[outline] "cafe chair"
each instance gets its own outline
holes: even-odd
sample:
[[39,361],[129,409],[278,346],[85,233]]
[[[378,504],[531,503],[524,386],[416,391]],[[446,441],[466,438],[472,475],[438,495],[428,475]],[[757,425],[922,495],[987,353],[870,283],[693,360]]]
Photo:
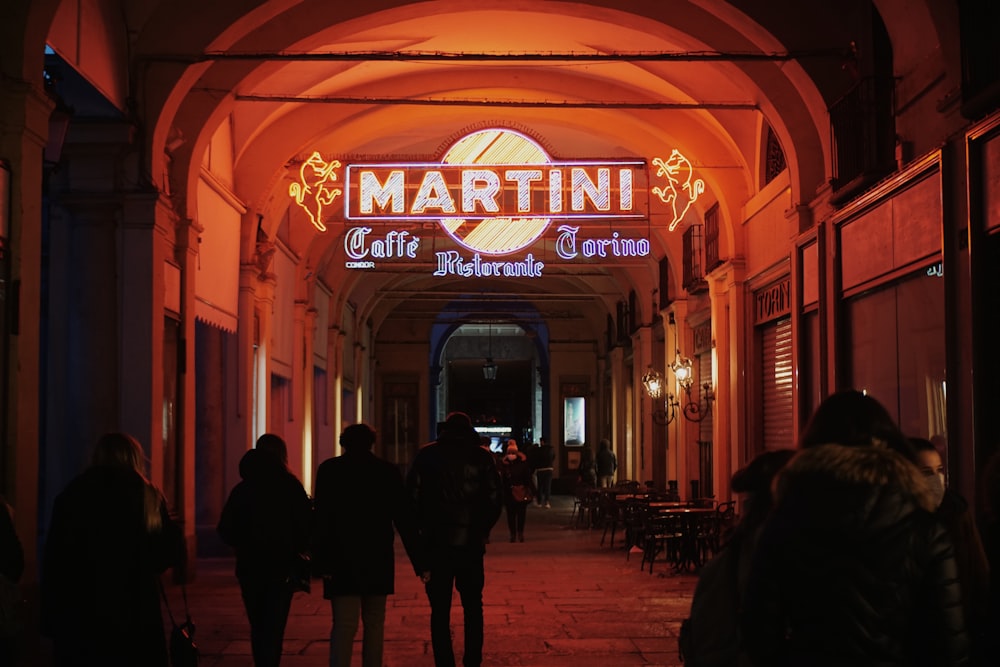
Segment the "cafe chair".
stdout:
[[598,512],[599,493],[597,489],[580,484],[577,488],[573,511],[570,522],[571,527],[576,528],[580,528],[585,527],[590,528],[594,527]]
[[685,536],[682,516],[647,512],[643,540],[643,556],[640,567],[644,568],[645,564],[649,563],[649,573],[653,574],[653,567],[658,555],[663,554],[666,561],[679,565],[683,557],[683,549]]
[[623,502],[617,501],[615,493],[602,493],[600,500],[601,507],[600,512],[601,522],[603,529],[600,546],[604,546],[605,540],[610,531],[610,547],[614,549],[615,537],[618,528],[622,520],[623,506]]
[[636,498],[626,501],[621,511],[621,521],[626,560],[630,560],[631,551],[635,547],[644,549],[645,527],[646,515],[648,511],[646,504]]

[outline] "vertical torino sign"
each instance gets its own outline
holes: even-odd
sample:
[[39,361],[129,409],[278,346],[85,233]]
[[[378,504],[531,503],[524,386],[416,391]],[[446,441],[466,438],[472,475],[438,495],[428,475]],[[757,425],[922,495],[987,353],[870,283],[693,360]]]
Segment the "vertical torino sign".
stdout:
[[[522,134],[502,128],[475,132],[460,139],[448,150],[440,163],[350,163],[342,171],[340,161],[326,162],[317,152],[300,167],[300,180],[290,186],[289,193],[306,212],[317,229],[325,232],[324,213],[343,194],[343,219],[348,225],[345,241],[348,268],[373,268],[376,260],[416,259],[421,239],[402,229],[391,229],[392,222],[434,221],[471,257],[457,250],[435,252],[435,275],[539,277],[545,265],[529,253],[519,259],[504,259],[528,248],[556,224],[555,252],[563,259],[646,256],[650,251],[649,239],[621,238],[617,231],[601,238],[584,238],[578,221],[603,220],[602,230],[614,227],[612,221],[649,220],[649,191],[674,208],[673,229],[705,187],[700,179],[692,180],[690,164],[675,150],[668,160],[652,159],[658,174],[668,180],[662,187],[649,188],[647,163],[643,160],[553,161],[537,143]],[[372,225],[390,228],[375,235]]]

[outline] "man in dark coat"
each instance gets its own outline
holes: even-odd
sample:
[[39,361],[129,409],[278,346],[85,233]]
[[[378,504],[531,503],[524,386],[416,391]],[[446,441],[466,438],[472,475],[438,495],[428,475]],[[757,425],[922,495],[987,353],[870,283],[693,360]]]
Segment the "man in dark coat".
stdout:
[[500,479],[493,456],[479,446],[480,440],[467,415],[453,412],[444,423],[437,440],[423,447],[416,456],[407,479],[407,491],[417,511],[421,543],[428,557],[429,573],[424,579],[431,610],[431,635],[436,667],[454,667],[455,659],[451,640],[450,613],[453,587],[458,590],[464,611],[464,666],[478,667],[482,660],[483,629],[482,592],[484,585],[484,558],[487,536],[499,517],[502,509]]
[[324,577],[324,597],[331,600],[332,617],[330,667],[349,667],[360,614],[363,621],[363,666],[381,667],[382,663],[386,597],[394,592],[394,525],[400,535],[415,572],[419,577],[424,571],[419,553],[415,513],[406,498],[402,474],[396,466],[374,455],[371,451],[377,435],[368,424],[354,424],[344,429],[339,441],[344,450],[343,455],[324,461],[318,468],[315,491],[316,526],[313,555],[316,568]]
[[251,647],[256,667],[276,667],[280,662],[284,634],[294,589],[291,582],[300,554],[306,552],[311,532],[312,505],[302,485],[287,466],[287,452],[285,442],[275,434],[264,434],[257,441],[256,448],[247,452],[240,461],[241,482],[234,487],[223,509],[217,530],[222,540],[235,549],[236,571],[251,631]]

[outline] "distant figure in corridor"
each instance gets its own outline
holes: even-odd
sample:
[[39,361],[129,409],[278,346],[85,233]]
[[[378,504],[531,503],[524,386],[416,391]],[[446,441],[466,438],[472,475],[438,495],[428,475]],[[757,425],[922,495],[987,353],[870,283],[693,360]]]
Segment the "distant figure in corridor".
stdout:
[[617,460],[615,454],[611,448],[609,439],[605,438],[600,441],[599,449],[595,461],[598,486],[602,488],[609,488],[613,485],[615,473],[617,469]]
[[505,509],[510,537],[510,542],[524,542],[524,533],[528,506],[532,501],[537,492],[531,473],[531,469],[524,454],[519,451],[516,441],[512,439],[507,442],[506,450],[500,464],[500,471],[503,482],[503,493]]
[[426,571],[419,552],[416,517],[405,495],[403,476],[395,465],[372,454],[377,432],[367,424],[358,423],[346,427],[338,440],[345,452],[340,456],[326,460],[318,467],[314,497],[316,520],[313,555],[314,566],[324,579],[323,597],[331,601],[332,623],[329,667],[350,667],[354,640],[360,617],[363,622],[362,665],[368,667],[382,667],[386,606],[387,596],[394,593],[394,526],[399,533],[417,577]]
[[422,549],[428,558],[429,572],[424,577],[426,591],[431,608],[431,637],[436,667],[455,667],[455,657],[451,639],[450,616],[453,588],[459,592],[464,612],[464,667],[479,667],[482,661],[483,633],[482,593],[485,580],[483,561],[487,536],[500,515],[502,507],[500,479],[493,456],[480,447],[480,439],[466,414],[457,412],[449,415],[435,440],[418,450],[407,479],[407,492],[416,509]]
[[288,468],[286,443],[276,434],[264,434],[257,440],[256,447],[243,455],[239,466],[242,479],[233,489],[223,509],[217,530],[223,541],[234,548],[236,556],[236,573],[250,627],[253,660],[256,667],[277,667],[280,663],[285,629],[294,591],[291,581],[297,558],[308,549],[311,527],[312,504],[301,483]]
[[760,534],[749,573],[741,617],[742,639],[753,665],[764,667],[847,665],[860,667],[892,665],[950,667],[969,664],[969,649],[953,547],[947,531],[933,513],[936,508],[932,490],[915,464],[912,447],[880,403],[859,391],[841,391],[822,401],[801,435],[800,451],[784,468],[775,483],[775,505]]
[[551,508],[551,492],[554,469],[555,452],[553,447],[546,438],[539,438],[538,446],[534,450],[534,461],[531,461],[536,477],[536,484],[538,493],[536,501],[539,507]]
[[183,567],[185,556],[183,535],[178,525],[170,518],[164,497],[145,477],[145,458],[139,442],[126,433],[110,433],[101,437],[94,448],[91,466],[69,483],[55,500],[42,560],[41,596],[43,633],[53,638],[55,667],[166,667],[168,655],[161,612],[158,576],[169,567]]
[[[987,654],[995,652],[993,629],[988,627],[990,569],[975,518],[967,501],[954,489],[946,485],[945,468],[941,453],[931,440],[920,438],[910,438],[920,470],[931,485],[936,505],[936,514],[948,531],[953,543],[962,591],[963,607],[967,626],[972,644],[973,665],[986,665]],[[992,664],[1000,664],[998,655]]]

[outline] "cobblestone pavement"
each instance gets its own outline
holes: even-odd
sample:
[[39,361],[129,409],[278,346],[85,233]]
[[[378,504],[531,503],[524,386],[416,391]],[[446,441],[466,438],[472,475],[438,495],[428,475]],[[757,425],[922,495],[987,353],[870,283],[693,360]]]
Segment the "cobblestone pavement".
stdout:
[[[681,621],[687,614],[696,579],[692,574],[676,574],[666,565],[658,562],[653,574],[640,570],[640,554],[627,555],[618,538],[615,548],[600,545],[602,529],[571,528],[572,497],[557,496],[551,510],[530,506],[524,543],[508,543],[505,517],[501,517],[486,555],[484,666],[609,667],[641,665],[680,667],[676,638]],[[188,598],[205,667],[251,666],[248,628],[230,559],[199,560],[197,580],[188,587]],[[429,608],[421,583],[412,573],[397,539],[396,591],[387,604],[384,664],[388,667],[430,667],[434,665],[429,636]],[[328,664],[330,609],[315,581],[312,594],[295,594],[284,645],[283,667],[324,667]],[[462,656],[462,618],[456,593],[452,619],[456,657]],[[171,609],[181,609],[180,589],[170,586]],[[360,665],[360,629],[353,664]]]

